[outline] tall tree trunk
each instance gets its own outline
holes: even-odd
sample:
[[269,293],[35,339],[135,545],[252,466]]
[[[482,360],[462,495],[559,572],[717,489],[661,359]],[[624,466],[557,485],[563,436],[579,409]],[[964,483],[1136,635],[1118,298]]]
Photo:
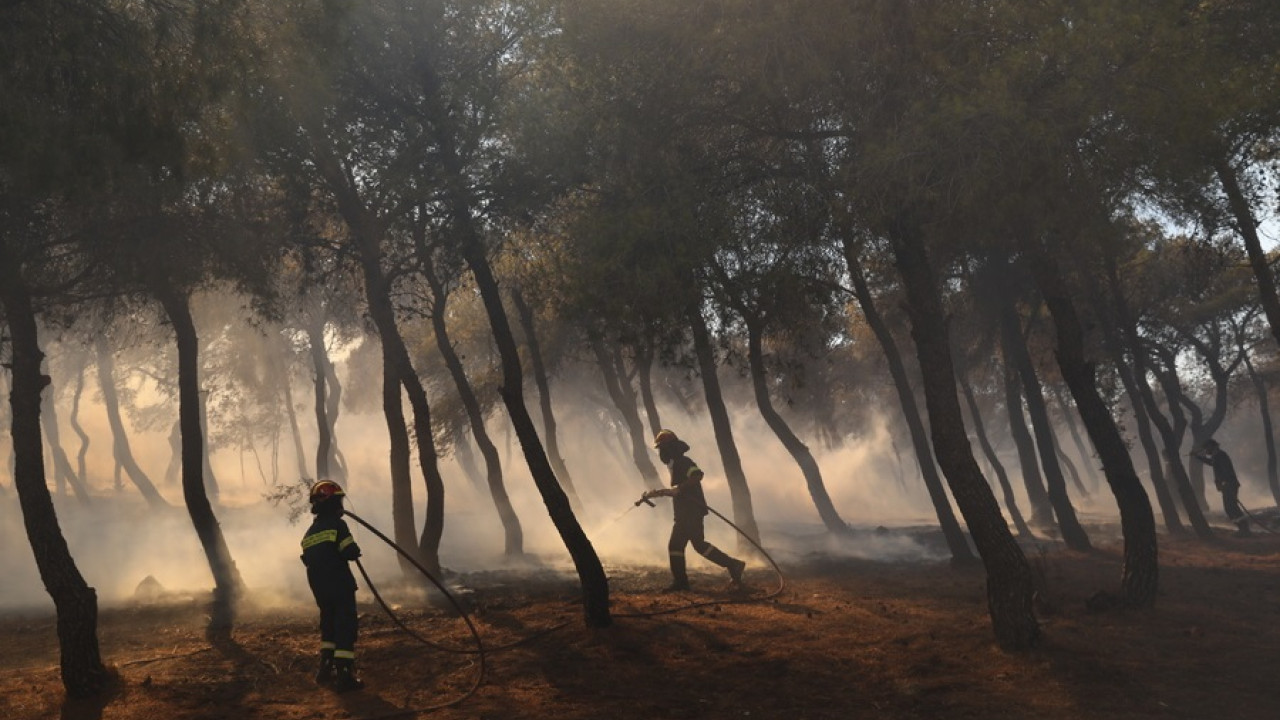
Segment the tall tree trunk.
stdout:
[[655,435],[663,428],[652,387],[652,372],[654,357],[652,348],[646,343],[640,343],[636,350],[636,362],[638,382],[642,404],[645,409],[651,436]]
[[1125,544],[1121,588],[1125,604],[1132,607],[1151,607],[1155,603],[1158,587],[1158,552],[1154,518],[1148,497],[1139,480],[1126,444],[1115,421],[1095,384],[1095,365],[1086,359],[1084,348],[1084,332],[1055,261],[1043,250],[1034,248],[1031,257],[1032,273],[1054,320],[1057,342],[1055,357],[1092,441],[1102,460],[1105,476],[1118,505]]
[[1020,537],[1031,539],[1033,535],[1018,507],[1013,490],[1005,469],[987,436],[979,407],[970,382],[962,372],[958,377],[959,384],[965,399],[979,444],[996,475],[1003,494],[1006,508]]
[[[279,362],[278,367],[280,371],[280,389],[289,424],[291,437],[295,454],[295,462],[297,469],[297,476],[306,478],[308,469],[306,453],[302,439],[292,393],[291,380],[288,370],[287,363]],[[274,472],[273,468],[273,484],[275,483]],[[284,358],[283,352],[279,357]]]
[[178,353],[179,417],[181,430],[182,484],[185,503],[210,567],[215,583],[209,631],[216,635],[229,635],[234,619],[235,604],[242,588],[240,577],[210,503],[203,474],[206,463],[202,422],[198,335],[191,315],[188,296],[182,291],[166,286],[156,288],[156,294],[174,330]]
[[808,448],[794,433],[773,407],[769,394],[762,348],[761,333],[757,322],[748,322],[748,358],[751,377],[758,409],[767,424],[800,468],[811,498],[825,527],[829,532],[846,536],[851,535],[851,530],[837,512],[826,488],[818,465]]
[[645,434],[643,424],[640,419],[634,390],[625,376],[620,376],[618,368],[599,335],[592,333],[589,342],[601,371],[608,394],[623,420],[627,429],[634,463],[640,472],[645,487],[649,489],[662,488],[663,484],[658,472],[650,457],[649,439]]
[[91,501],[86,486],[76,474],[64,450],[61,446],[59,428],[55,404],[51,394],[44,399],[43,411],[41,415],[41,420],[48,438],[47,445],[54,464],[55,474],[60,485],[64,483],[72,488],[74,494],[78,501],[88,505]]
[[1087,449],[1080,435],[1074,416],[1078,411],[1068,405],[1063,395],[1061,384],[1055,383],[1052,386],[1052,391],[1059,408],[1065,424],[1071,437],[1079,458],[1085,465],[1086,470],[1084,474],[1088,480],[1089,489],[1097,489],[1097,480],[1090,461],[1096,455]]
[[201,443],[202,475],[204,484],[207,491],[216,503],[220,493],[220,485],[214,473],[211,463],[211,454],[208,431],[207,408],[208,392],[200,391],[198,399],[198,413],[201,436]]
[[1054,528],[1053,508],[1041,477],[1034,441],[1027,429],[1022,409],[1021,383],[1010,359],[1009,351],[1006,347],[1004,355],[1003,377],[1007,416],[1011,433],[1018,455],[1024,484],[1032,510],[1031,524],[1041,528]]
[[1280,506],[1280,474],[1277,470],[1277,455],[1272,418],[1269,408],[1269,398],[1267,385],[1261,374],[1257,372],[1250,359],[1246,355],[1244,362],[1258,398],[1264,441],[1267,452],[1267,470],[1268,486],[1276,503]]
[[1035,646],[1041,634],[1032,606],[1035,589],[1030,566],[1008,527],[988,483],[982,475],[970,447],[959,404],[946,317],[935,272],[931,267],[919,229],[909,222],[896,222],[889,235],[896,265],[903,280],[918,359],[922,372],[927,410],[935,453],[987,571],[987,601],[997,642],[1002,648],[1014,650]]
[[336,384],[332,385],[327,381],[336,374],[329,358],[325,336],[325,322],[321,317],[307,320],[306,326],[313,376],[314,409],[317,428],[316,479],[330,479],[343,483],[346,479],[336,455],[337,445],[334,436],[337,408],[330,405],[341,391]]
[[447,292],[434,269],[429,250],[420,247],[419,257],[423,274],[431,289],[434,300],[431,316],[431,321],[439,351],[451,376],[470,423],[473,438],[485,462],[487,485],[504,530],[504,555],[520,557],[523,553],[523,536],[520,522],[505,488],[498,450],[489,437],[481,407],[461,362],[449,339],[446,317]]
[[1280,343],[1280,296],[1277,291],[1275,278],[1257,230],[1258,224],[1250,205],[1242,190],[1235,170],[1225,157],[1218,156],[1214,162],[1214,169],[1223,187],[1236,227],[1244,242],[1251,267],[1256,280],[1261,304],[1271,329],[1273,337]]
[[[885,357],[910,435],[918,466],[952,557],[952,562],[967,564],[976,560],[954,513],[936,465],[915,395],[900,351],[887,324],[881,315],[868,286],[851,239],[845,236],[842,244],[856,299]],[[1018,523],[1022,522],[1016,507],[1011,505],[1010,510]]]
[[1174,535],[1186,534],[1186,528],[1183,524],[1169,486],[1168,480],[1164,472],[1159,450],[1151,431],[1151,422],[1132,371],[1125,362],[1117,340],[1109,343],[1114,347],[1111,351],[1112,363],[1116,368],[1133,410],[1140,442],[1146,456],[1151,478],[1151,483],[1163,516],[1167,530]]
[[[714,434],[731,496],[735,524],[756,543],[760,542],[759,530],[756,522],[748,483],[735,442],[729,417],[718,380],[714,350],[705,321],[699,309],[695,307],[687,311],[708,410],[712,423]],[[738,540],[738,550],[745,552],[753,548],[747,541]]]
[[75,473],[83,483],[88,483],[87,466],[87,454],[90,447],[90,439],[79,421],[79,411],[84,388],[84,374],[85,368],[82,360],[76,373],[76,378],[71,407],[68,419],[69,424],[79,441]]
[[[587,626],[601,628],[611,625],[608,581],[599,558],[573,512],[567,497],[553,471],[523,399],[523,374],[517,348],[501,298],[500,289],[475,232],[468,232],[463,242],[464,257],[475,278],[483,300],[500,354],[503,371],[503,382],[499,391],[510,416],[531,474],[552,520],[575,564],[583,590],[584,615]],[[466,208],[456,207],[455,214],[464,227],[470,228],[470,215]],[[461,178],[460,168],[454,166],[454,177]]]
[[1047,492],[1066,546],[1074,550],[1083,551],[1091,550],[1091,542],[1077,518],[1066,488],[1066,481],[1057,458],[1055,448],[1056,442],[1039,381],[1021,332],[1021,324],[1011,299],[1006,297],[1001,303],[1000,318],[1007,367],[1011,366],[1018,372],[1031,420],[1037,448],[1047,487]]
[[98,380],[109,427],[112,434],[114,459],[152,508],[165,508],[170,507],[169,503],[160,495],[152,482],[146,474],[138,465],[134,457],[124,425],[115,383],[114,360],[113,354],[104,337],[99,336],[95,343],[95,350]]
[[335,196],[337,207],[353,237],[361,268],[368,311],[381,339],[384,368],[393,370],[409,399],[412,412],[413,434],[427,495],[423,529],[418,541],[419,560],[433,573],[439,570],[439,546],[444,524],[444,483],[438,467],[438,457],[433,440],[429,402],[423,385],[415,370],[397,323],[390,295],[390,281],[382,270],[383,246],[387,223],[366,207],[357,189],[336,158],[326,153],[320,139],[321,132],[315,131],[316,166]]
[[1156,371],[1155,375],[1161,384],[1173,422],[1168,421],[1161,412],[1154,394],[1143,377],[1138,383],[1147,407],[1148,415],[1153,421],[1162,437],[1165,450],[1166,467],[1169,471],[1187,517],[1197,537],[1208,540],[1213,538],[1213,534],[1196,495],[1181,455],[1181,446],[1187,423],[1177,399],[1181,391],[1174,387],[1177,383],[1175,374],[1172,378],[1168,374]]
[[573,512],[581,514],[583,510],[570,474],[560,451],[558,441],[558,430],[551,396],[549,379],[542,352],[533,311],[518,288],[512,288],[511,295],[529,352],[531,368],[539,395],[539,406],[544,428],[545,444],[545,451],[554,474],[559,481],[570,502]]
[[51,380],[40,370],[44,356],[39,347],[37,323],[30,295],[19,273],[18,261],[0,244],[0,296],[9,332],[12,380],[10,392],[11,426],[14,466],[13,480],[23,514],[24,524],[41,579],[55,606],[62,683],[69,697],[80,698],[99,695],[108,685],[108,674],[102,662],[97,635],[98,606],[95,590],[86,583],[72,557],[60,527],[46,483],[41,430],[41,393]]
[[[389,438],[389,466],[392,496],[392,514],[393,534],[396,544],[416,557],[415,524],[411,469],[411,455],[409,435],[403,410],[402,391],[398,370],[385,349],[382,353],[382,405]],[[402,555],[397,554],[402,573],[409,577],[416,577],[417,569]],[[424,558],[414,557],[420,561]]]

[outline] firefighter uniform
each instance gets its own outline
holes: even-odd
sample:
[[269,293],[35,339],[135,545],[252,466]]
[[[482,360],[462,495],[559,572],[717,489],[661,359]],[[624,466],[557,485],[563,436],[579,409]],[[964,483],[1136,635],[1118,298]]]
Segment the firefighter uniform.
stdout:
[[302,561],[306,567],[307,579],[320,613],[321,664],[315,680],[322,684],[334,683],[337,690],[357,689],[363,685],[354,675],[355,646],[358,626],[355,594],[357,585],[349,564],[360,556],[360,550],[342,516],[342,490],[326,494],[312,491],[312,508],[315,518],[302,539]]
[[1224,512],[1232,522],[1236,523],[1240,535],[1250,535],[1249,525],[1238,499],[1240,484],[1232,462],[1226,452],[1221,450],[1217,442],[1212,439],[1205,443],[1203,451],[1191,454],[1197,460],[1210,466],[1213,470],[1215,487],[1222,493]]
[[668,546],[670,567],[674,582],[668,590],[688,590],[689,586],[686,566],[685,549],[690,543],[696,551],[711,562],[727,569],[733,582],[740,583],[745,563],[729,556],[704,539],[704,518],[708,513],[705,497],[701,484],[703,473],[694,461],[685,455],[690,447],[668,430],[662,430],[655,438],[655,446],[659,451],[660,457],[670,468],[671,495],[673,499],[674,523]]

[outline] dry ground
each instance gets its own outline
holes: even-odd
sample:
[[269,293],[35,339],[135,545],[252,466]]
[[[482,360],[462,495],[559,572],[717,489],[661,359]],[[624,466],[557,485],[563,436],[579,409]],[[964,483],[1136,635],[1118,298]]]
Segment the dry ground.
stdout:
[[[100,703],[66,703],[59,684],[53,618],[11,618],[0,622],[0,718],[101,718],[105,720],[390,718],[416,716],[403,711],[463,699],[458,705],[423,714],[443,718],[568,718],[624,720],[659,718],[1038,718],[1218,718],[1260,720],[1280,717],[1280,535],[1225,537],[1215,544],[1161,537],[1161,594],[1155,611],[1088,613],[1084,602],[1099,589],[1115,590],[1121,567],[1115,543],[1088,554],[1030,548],[1028,554],[1044,585],[1043,644],[1031,652],[1008,654],[995,649],[984,600],[982,571],[935,564],[889,564],[815,556],[787,565],[787,587],[772,600],[733,605],[718,576],[695,575],[695,593],[660,594],[666,574],[653,569],[609,568],[615,612],[636,613],[670,609],[690,601],[713,601],[702,607],[651,617],[620,617],[605,631],[584,628],[572,578],[549,572],[466,576],[479,630],[491,647],[525,640],[488,655],[483,683],[468,696],[478,674],[476,656],[432,651],[399,631],[375,605],[362,609],[361,666],[367,689],[340,696],[313,686],[313,608],[247,611],[228,644],[205,641],[202,609],[191,601],[103,611],[99,628],[103,655],[119,676],[111,695]],[[466,649],[470,637],[462,621],[428,604],[404,604],[400,612],[411,628],[438,642]],[[761,595],[777,584],[767,571],[755,568],[747,576]]]

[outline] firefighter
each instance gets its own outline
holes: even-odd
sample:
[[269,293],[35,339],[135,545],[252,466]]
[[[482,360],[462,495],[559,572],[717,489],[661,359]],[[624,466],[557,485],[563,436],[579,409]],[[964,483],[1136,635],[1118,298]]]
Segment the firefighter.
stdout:
[[670,430],[664,429],[656,434],[653,445],[663,463],[670,467],[672,487],[644,492],[643,499],[654,497],[672,497],[674,509],[674,523],[668,546],[673,583],[665,591],[672,592],[689,590],[685,553],[686,546],[691,544],[698,553],[713,563],[727,569],[734,587],[741,587],[742,575],[746,565],[744,561],[732,558],[704,539],[704,518],[708,512],[701,483],[704,475],[695,462],[685,455],[690,447]]
[[354,667],[358,620],[355,594],[357,586],[349,563],[360,557],[361,552],[342,517],[345,492],[336,482],[325,480],[316,483],[310,490],[311,511],[316,517],[302,539],[302,561],[306,567],[308,583],[319,608],[321,641],[320,666],[314,680],[320,685],[331,685],[338,693],[363,688],[363,682],[356,677]]
[[1209,439],[1203,445],[1201,450],[1192,452],[1191,456],[1197,460],[1208,465],[1213,469],[1215,486],[1222,493],[1224,510],[1229,519],[1238,526],[1237,536],[1251,536],[1248,520],[1245,516],[1238,499],[1240,484],[1229,456],[1223,451],[1215,440]]

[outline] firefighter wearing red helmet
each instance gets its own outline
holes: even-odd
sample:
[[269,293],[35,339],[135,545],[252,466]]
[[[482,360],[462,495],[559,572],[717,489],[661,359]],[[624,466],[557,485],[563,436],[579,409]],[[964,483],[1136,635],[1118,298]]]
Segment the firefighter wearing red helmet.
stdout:
[[318,684],[331,685],[339,692],[359,689],[364,686],[354,673],[355,649],[358,625],[355,592],[357,586],[349,564],[361,556],[361,552],[342,517],[345,492],[335,481],[323,480],[312,486],[309,497],[314,520],[302,539],[302,561],[306,567],[308,583],[319,608],[321,639],[320,666],[315,679]]
[[674,523],[668,546],[673,583],[666,591],[681,591],[689,589],[685,553],[685,547],[691,544],[698,553],[713,563],[727,569],[734,584],[740,585],[746,562],[731,557],[704,539],[704,518],[708,511],[701,483],[703,473],[693,460],[686,455],[690,447],[671,430],[663,429],[654,436],[654,448],[658,450],[661,461],[669,467],[671,475],[671,488],[648,491],[643,495],[644,500],[653,497],[671,497],[673,501]]

